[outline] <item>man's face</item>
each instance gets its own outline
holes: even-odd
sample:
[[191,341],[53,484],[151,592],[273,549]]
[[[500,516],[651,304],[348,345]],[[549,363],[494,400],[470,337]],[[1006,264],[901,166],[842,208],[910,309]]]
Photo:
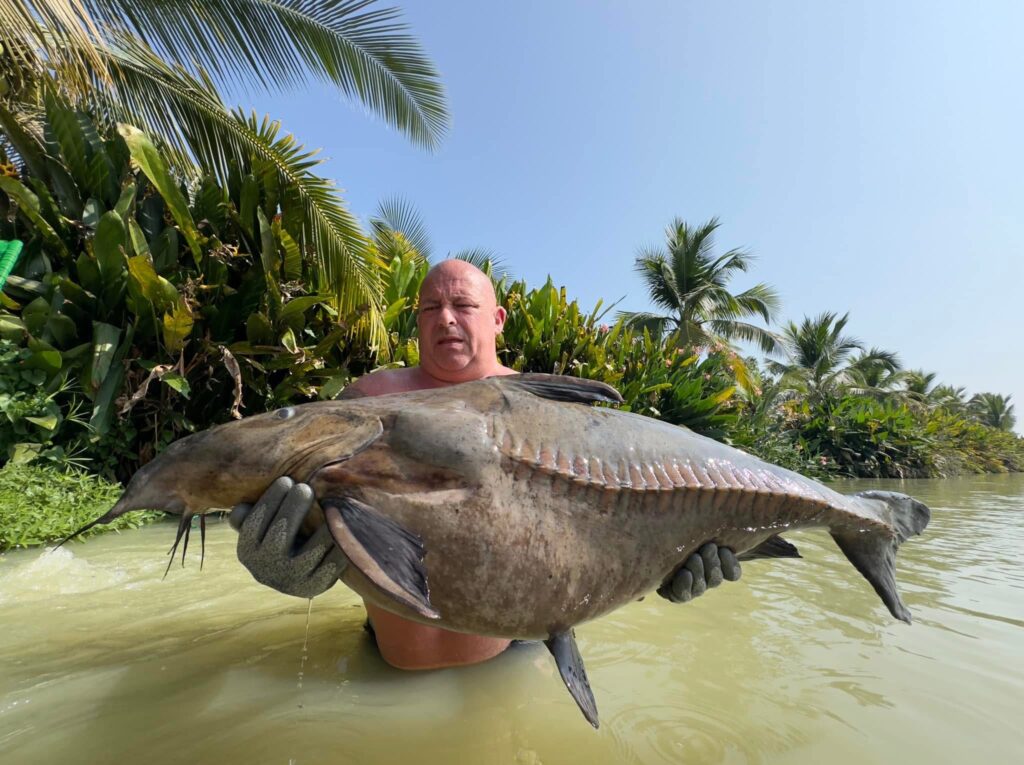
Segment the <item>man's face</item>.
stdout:
[[473,267],[453,261],[435,269],[424,282],[421,289],[418,322],[420,350],[420,364],[429,375],[447,382],[465,382],[494,373],[496,364],[496,337],[501,332],[506,314],[504,309],[496,305],[493,290],[487,277]]

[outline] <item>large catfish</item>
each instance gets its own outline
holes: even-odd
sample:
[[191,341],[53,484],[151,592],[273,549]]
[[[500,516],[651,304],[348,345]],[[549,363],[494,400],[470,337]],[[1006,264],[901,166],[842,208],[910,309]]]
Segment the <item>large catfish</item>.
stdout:
[[290,407],[220,426],[176,442],[135,474],[116,506],[93,523],[105,523],[132,509],[159,509],[183,515],[178,541],[193,515],[256,500],[278,476],[310,483],[320,504],[312,515],[313,527],[325,522],[350,563],[341,579],[367,601],[410,619],[472,634],[545,640],[555,657],[563,680],[589,721],[597,726],[597,710],[573,636],[573,627],[633,601],[660,585],[695,551],[710,541],[750,557],[796,553],[776,535],[791,528],[825,527],[896,618],[911,621],[894,585],[894,554],[905,539],[922,531],[930,518],[927,507],[905,495],[876,491],[846,497],[816,482],[689,431],[642,416],[587,404],[622,401],[617,392],[604,384],[569,377],[522,375],[491,378],[441,389]]

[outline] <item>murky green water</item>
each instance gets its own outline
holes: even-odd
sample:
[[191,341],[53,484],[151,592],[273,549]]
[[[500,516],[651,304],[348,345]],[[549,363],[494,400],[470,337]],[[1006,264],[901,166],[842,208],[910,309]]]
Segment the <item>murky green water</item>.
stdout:
[[480,667],[413,674],[390,669],[377,657],[362,629],[363,612],[357,598],[340,586],[314,603],[304,650],[307,604],[255,585],[234,558],[234,535],[225,524],[214,524],[203,572],[196,557],[160,581],[173,527],[164,525],[76,544],[52,553],[20,552],[0,557],[0,763],[392,763],[749,763],[1007,763],[1024,761],[1024,475],[942,481],[870,483],[911,492],[934,508],[928,536],[910,541],[900,555],[899,579],[917,622],[911,627],[895,622],[823,532],[792,535],[806,559],[745,563],[743,578],[689,605],[671,605],[654,596],[577,630],[602,717],[601,731],[593,732],[577,711],[543,646],[524,646]]

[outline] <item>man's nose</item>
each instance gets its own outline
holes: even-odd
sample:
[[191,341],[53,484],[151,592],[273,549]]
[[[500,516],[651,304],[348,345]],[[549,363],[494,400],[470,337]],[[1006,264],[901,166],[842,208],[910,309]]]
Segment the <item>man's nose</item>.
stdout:
[[448,306],[442,306],[438,312],[438,321],[441,326],[449,326],[456,323],[454,310]]

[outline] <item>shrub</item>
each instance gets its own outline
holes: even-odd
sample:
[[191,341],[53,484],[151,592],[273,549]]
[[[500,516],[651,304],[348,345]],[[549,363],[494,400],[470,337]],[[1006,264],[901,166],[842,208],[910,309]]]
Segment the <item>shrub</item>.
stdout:
[[[9,463],[0,470],[0,552],[13,548],[37,545],[62,539],[109,509],[121,494],[121,487],[97,477],[79,472],[62,472],[51,467],[23,465]],[[87,536],[104,531],[137,527],[162,516],[161,512],[130,513],[109,525],[94,527],[82,535]]]

